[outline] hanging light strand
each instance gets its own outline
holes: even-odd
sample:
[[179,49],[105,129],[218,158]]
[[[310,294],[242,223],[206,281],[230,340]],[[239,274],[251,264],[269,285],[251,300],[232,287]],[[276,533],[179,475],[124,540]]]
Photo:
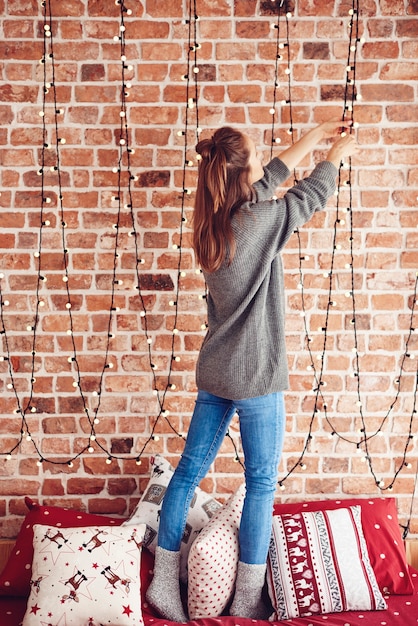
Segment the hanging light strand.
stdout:
[[[47,111],[47,93],[54,102],[55,163],[50,169],[57,174],[58,202],[62,238],[64,275],[69,323],[68,334],[72,343],[73,353],[68,359],[76,373],[74,384],[81,398],[84,413],[90,425],[89,442],[70,458],[65,461],[43,457],[31,434],[25,414],[37,412],[33,400],[36,346],[38,333],[39,308],[41,301],[37,289],[35,320],[30,327],[33,339],[31,378],[31,391],[26,408],[22,408],[14,379],[3,306],[0,310],[1,329],[0,334],[4,335],[6,354],[3,360],[7,360],[12,387],[14,391],[18,408],[14,412],[21,415],[22,425],[18,442],[4,455],[8,458],[18,449],[24,437],[32,443],[41,463],[47,461],[51,463],[72,465],[73,461],[85,453],[94,451],[94,445],[106,453],[109,463],[114,458],[127,459],[126,455],[115,455],[96,437],[96,426],[99,422],[99,411],[105,374],[111,366],[109,357],[114,312],[117,311],[115,286],[121,282],[118,278],[118,265],[120,241],[119,233],[122,226],[122,212],[125,207],[129,209],[136,256],[136,267],[137,289],[142,308],[140,313],[147,342],[154,391],[157,397],[159,412],[154,422],[149,436],[139,454],[132,457],[138,462],[149,443],[157,439],[156,428],[162,416],[176,434],[183,437],[171,423],[164,405],[167,391],[176,387],[171,380],[173,363],[178,360],[174,351],[180,289],[179,282],[182,274],[181,265],[181,247],[186,205],[185,198],[191,192],[185,187],[186,175],[187,132],[190,124],[189,109],[194,108],[198,119],[197,96],[198,92],[197,81],[198,76],[197,51],[200,47],[197,41],[196,28],[197,17],[195,0],[190,0],[188,73],[194,76],[194,97],[190,96],[192,85],[187,86],[185,127],[181,134],[186,137],[184,149],[185,156],[179,243],[179,253],[172,349],[167,383],[160,394],[151,346],[152,342],[148,330],[147,313],[141,287],[140,267],[143,261],[140,257],[133,202],[133,184],[137,177],[132,174],[131,157],[134,151],[130,143],[130,134],[127,117],[127,100],[130,86],[125,73],[133,68],[126,63],[125,16],[133,14],[123,0],[116,0],[115,4],[120,7],[120,32],[114,39],[120,43],[121,55],[121,98],[118,165],[116,169],[118,175],[116,230],[113,267],[110,291],[110,305],[105,352],[97,389],[94,394],[97,398],[96,406],[91,409],[84,391],[74,332],[74,323],[71,307],[70,278],[68,264],[68,251],[66,247],[66,224],[63,200],[60,158],[60,145],[66,142],[59,134],[58,115],[62,113],[57,104],[53,44],[53,20],[50,0],[42,2],[44,22],[44,50],[41,62],[43,66],[43,107],[41,112],[43,141],[41,153],[41,166],[38,172],[41,177],[40,233],[38,251],[36,255],[38,267],[38,290],[43,281],[42,272],[42,229],[49,224],[44,218],[45,206],[53,201],[46,190],[45,179],[46,162],[51,163],[51,145],[48,141]],[[128,199],[127,205],[123,206],[122,198],[125,192]],[[127,190],[124,189],[124,176],[127,172]],[[0,296],[3,301],[0,279]],[[48,83],[48,71],[52,77]],[[126,172],[122,171],[126,162]],[[196,124],[196,136],[199,130]]]
[[[341,164],[338,174],[336,212],[334,227],[330,268],[323,277],[328,278],[328,301],[323,326],[320,330],[323,334],[322,350],[317,359],[321,364],[318,369],[311,348],[311,339],[307,321],[303,275],[303,262],[306,257],[302,253],[302,246],[299,230],[294,231],[298,239],[299,257],[299,288],[301,295],[301,313],[304,325],[305,343],[310,361],[309,369],[313,371],[314,383],[314,406],[304,445],[299,456],[278,484],[283,490],[285,481],[296,469],[305,467],[303,459],[309,447],[316,417],[323,411],[325,419],[331,428],[331,434],[344,441],[356,445],[358,449],[365,446],[365,457],[378,489],[392,489],[398,475],[404,467],[408,466],[406,459],[407,452],[413,439],[413,426],[416,413],[418,375],[413,393],[413,407],[409,423],[409,428],[403,453],[390,483],[386,487],[373,468],[372,457],[368,449],[368,441],[382,431],[383,426],[398,401],[401,388],[400,382],[406,360],[411,357],[409,344],[414,327],[414,311],[412,306],[410,329],[400,367],[396,395],[376,432],[367,435],[366,426],[360,392],[361,382],[359,356],[359,345],[357,333],[357,315],[355,299],[354,260],[353,195],[351,157],[348,163],[348,173],[345,165]],[[354,333],[355,377],[357,381],[357,403],[362,424],[360,441],[337,432],[328,413],[327,401],[324,396],[325,380],[325,357],[327,350],[328,331],[331,311],[334,305],[333,294],[335,289],[334,282],[334,272],[336,252],[339,248],[338,239],[338,226],[344,222],[341,215],[341,189],[348,190],[349,199],[347,211],[350,217],[350,233],[349,237],[351,261],[349,265],[351,273],[352,323]],[[350,18],[349,29],[349,48],[347,66],[347,75],[344,92],[344,108],[342,121],[351,120],[350,132],[354,132],[356,125],[354,118],[354,104],[359,97],[356,91],[356,64],[358,45],[362,40],[359,36],[359,0],[353,0],[353,6],[349,13]],[[291,112],[293,106],[290,86],[288,100],[284,104],[289,105],[291,127],[288,132],[290,133],[293,126]],[[280,13],[283,1],[278,10],[277,32],[280,33]],[[290,42],[287,36],[286,46],[290,58]],[[417,282],[414,289],[413,302],[416,303]],[[272,146],[274,138],[274,120],[272,126]],[[275,78],[275,90],[277,86],[277,68]],[[290,85],[290,71],[288,71],[289,84]],[[287,16],[287,7],[284,7]]]

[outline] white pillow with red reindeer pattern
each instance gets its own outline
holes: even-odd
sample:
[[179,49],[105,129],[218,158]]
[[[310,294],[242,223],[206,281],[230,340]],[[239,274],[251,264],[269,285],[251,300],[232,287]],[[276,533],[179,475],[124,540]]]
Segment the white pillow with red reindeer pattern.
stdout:
[[31,590],[22,626],[38,626],[42,624],[53,624],[59,626],[96,626],[100,624],[116,626],[143,626],[140,587],[140,565],[142,545],[146,529],[145,525],[124,527],[104,526],[77,528],[60,528],[36,524],[34,528],[34,556],[32,566]]

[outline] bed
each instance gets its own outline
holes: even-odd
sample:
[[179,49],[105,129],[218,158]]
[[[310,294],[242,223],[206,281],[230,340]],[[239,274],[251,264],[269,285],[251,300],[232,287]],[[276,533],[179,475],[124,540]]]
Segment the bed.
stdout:
[[[272,607],[270,621],[228,616],[238,558],[237,531],[244,492],[242,486],[222,505],[198,489],[192,505],[182,546],[181,578],[189,583],[184,598],[189,610],[190,624],[197,626],[249,626],[256,623],[265,626],[270,623],[298,626],[365,626],[412,626],[418,624],[418,541],[410,540],[403,542],[397,517],[396,500],[390,497],[276,503],[265,594]],[[43,506],[26,497],[27,512],[16,541],[0,541],[0,626],[133,626],[170,626],[174,623],[161,619],[145,600],[146,589],[151,579],[160,505],[173,469],[162,459],[156,459],[149,483],[129,518],[121,519],[51,506]],[[325,588],[332,589],[326,604],[323,596]],[[334,573],[338,580],[338,594],[334,582]]]
[[[415,586],[413,595],[394,595],[387,597],[388,609],[383,611],[370,611],[366,612],[356,611],[345,612],[337,614],[312,616],[308,618],[298,618],[276,622],[284,625],[303,626],[366,626],[412,626],[418,624],[418,571],[410,566],[409,571]],[[0,597],[0,619],[1,626],[19,626],[22,622],[27,607],[27,597]],[[239,619],[227,616],[215,618],[202,618],[188,622],[191,625],[202,626],[254,626],[255,622],[249,619]],[[175,623],[160,618],[143,602],[142,609],[143,619],[145,626],[170,626]],[[146,551],[147,557],[144,561],[144,570],[141,577],[145,581],[150,578],[148,572],[152,567],[152,554]],[[272,622],[259,621],[260,626],[266,626]],[[144,585],[144,593],[147,585]]]

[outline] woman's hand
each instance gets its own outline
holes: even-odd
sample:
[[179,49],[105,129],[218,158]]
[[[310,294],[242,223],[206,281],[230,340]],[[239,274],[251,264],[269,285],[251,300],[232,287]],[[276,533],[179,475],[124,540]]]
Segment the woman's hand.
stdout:
[[328,137],[341,136],[343,129],[351,126],[351,121],[344,122],[339,119],[333,119],[316,126],[311,129],[296,142],[280,154],[280,158],[290,170],[296,167],[308,153],[312,151],[324,138]]
[[350,157],[358,151],[358,145],[353,135],[345,135],[336,140],[332,146],[328,153],[327,160],[331,162],[338,168],[342,160],[346,157]]
[[352,125],[352,120],[343,121],[339,118],[335,118],[333,119],[322,123],[316,128],[321,132],[322,138],[328,138],[333,137],[339,135],[347,129]]

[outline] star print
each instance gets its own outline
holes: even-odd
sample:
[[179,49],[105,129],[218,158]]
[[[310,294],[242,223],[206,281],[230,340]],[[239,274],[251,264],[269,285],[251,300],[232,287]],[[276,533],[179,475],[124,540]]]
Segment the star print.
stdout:
[[130,617],[130,615],[133,611],[131,610],[129,605],[127,606],[123,606],[123,613],[121,614],[125,614],[129,616],[127,617]]
[[36,615],[38,613],[36,612],[40,610],[40,608],[37,604],[31,607],[31,615],[32,613]]
[[96,569],[100,566],[96,563],[95,563],[91,566],[95,569]]

